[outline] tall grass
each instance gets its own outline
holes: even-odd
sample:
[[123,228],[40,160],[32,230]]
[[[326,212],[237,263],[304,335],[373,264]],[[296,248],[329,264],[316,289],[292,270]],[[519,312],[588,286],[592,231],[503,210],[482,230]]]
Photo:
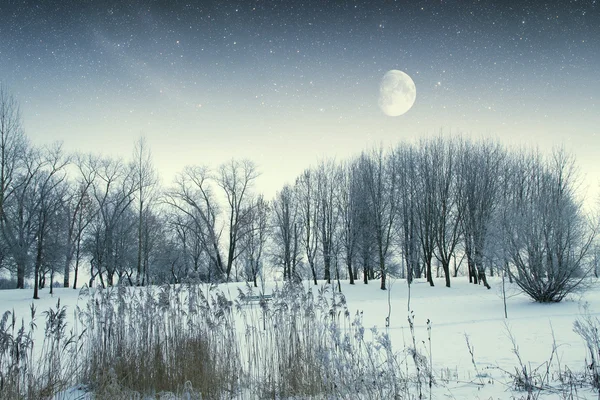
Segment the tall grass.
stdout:
[[[431,324],[427,325],[428,338],[416,338],[413,313],[408,316],[409,338],[398,348],[393,347],[387,332],[363,326],[362,312],[349,313],[344,295],[328,285],[318,288],[286,283],[274,290],[269,300],[249,286],[239,289],[234,297],[217,286],[189,283],[184,285],[138,288],[82,289],[71,327],[67,326],[68,310],[59,303],[38,315],[32,305],[29,322],[18,320],[13,311],[5,312],[0,321],[0,399],[44,399],[75,385],[82,385],[97,399],[164,398],[203,399],[421,399],[431,397],[435,382],[431,348]],[[581,386],[598,387],[599,322],[588,315],[574,325],[589,347],[588,376],[574,374],[552,358],[540,368],[530,369],[518,357],[520,367],[514,375],[514,382],[533,382],[529,387],[514,385],[529,396],[550,393],[572,396]],[[43,320],[44,339],[41,344],[34,342],[38,318]],[[552,364],[558,364],[558,373],[549,370]],[[479,387],[487,384],[480,379]]]
[[210,289],[211,295],[205,296],[200,286],[196,285],[181,286],[167,286],[138,289],[120,287],[116,289],[99,290],[94,293],[83,293],[89,297],[86,307],[79,310],[79,320],[87,332],[82,354],[85,360],[80,371],[80,380],[101,398],[131,397],[136,394],[153,395],[160,393],[181,393],[189,391],[202,394],[203,398],[220,398],[238,393],[239,377],[239,357],[231,304],[222,293]]
[[248,307],[247,299],[253,296],[251,286],[244,291],[240,290],[236,306],[243,322],[244,336],[242,341],[244,369],[251,392],[260,398],[280,398],[303,397],[388,399],[417,397],[410,377],[403,373],[402,365],[407,359],[405,352],[394,352],[388,335],[374,329],[365,329],[362,323],[362,312],[351,316],[342,293],[332,291],[331,286],[322,286],[316,293],[311,289],[305,290],[299,285],[287,284],[275,290],[272,302],[261,301],[258,307]]
[[82,342],[82,337],[74,334],[72,330],[67,330],[67,309],[58,301],[55,308],[42,312],[45,318],[44,339],[39,349],[35,348],[34,333],[37,328],[35,306],[30,306],[30,322],[26,325],[23,318],[19,323],[13,310],[5,312],[0,320],[0,399],[35,399],[46,398],[74,383],[74,374],[78,369],[78,359],[76,355],[79,349],[78,345]]
[[323,285],[316,293],[299,285],[286,284],[275,290],[271,302],[261,297],[258,303],[251,287],[239,291],[237,299],[232,303],[225,294],[214,287],[191,285],[139,289],[125,288],[82,292],[89,299],[86,306],[79,310],[79,322],[86,330],[86,338],[81,355],[85,360],[78,376],[98,397],[111,398],[171,393],[181,395],[187,391],[203,398],[352,398],[379,399],[410,398],[413,387],[401,364],[407,360],[406,354],[394,352],[387,334],[363,328],[360,314],[350,315],[343,295]]

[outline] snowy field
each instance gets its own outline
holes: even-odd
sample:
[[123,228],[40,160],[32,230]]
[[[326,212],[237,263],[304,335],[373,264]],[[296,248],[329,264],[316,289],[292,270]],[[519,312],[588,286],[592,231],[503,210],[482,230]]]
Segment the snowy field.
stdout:
[[[600,285],[595,283],[585,294],[568,296],[563,302],[555,304],[536,304],[507,284],[507,319],[505,319],[500,280],[491,279],[492,290],[486,290],[483,286],[471,285],[463,278],[453,279],[452,288],[445,288],[441,279],[434,288],[423,282],[415,282],[411,287],[410,307],[414,316],[415,335],[418,349],[431,360],[437,384],[433,390],[432,398],[483,399],[511,399],[527,398],[527,394],[514,390],[511,375],[520,364],[513,350],[512,335],[517,345],[523,365],[532,370],[545,371],[555,342],[557,348],[550,371],[552,376],[558,376],[558,371],[584,372],[586,363],[587,351],[584,341],[573,331],[573,323],[583,312],[583,304],[588,304],[591,315],[600,316]],[[389,333],[394,350],[400,350],[412,341],[408,320],[408,287],[403,280],[391,280],[389,291],[380,291],[377,283],[350,285],[342,281],[342,291],[345,296],[350,313],[362,312],[363,326],[367,328],[375,327],[381,332]],[[85,305],[85,300],[79,297],[79,290],[56,289],[52,297],[45,290],[36,304],[38,327],[43,328],[43,311],[56,306],[57,299],[67,307],[72,322],[75,307]],[[29,323],[31,290],[0,290],[0,312],[13,311]],[[576,388],[570,392],[574,398],[598,398],[598,394],[586,388]],[[245,284],[230,284],[219,287],[232,300],[238,295],[238,287],[244,288]],[[550,390],[543,390],[539,398],[564,398]],[[270,293],[276,284],[267,282],[264,293]],[[38,329],[35,340],[41,342],[43,338],[43,329]],[[429,347],[427,324],[430,320],[431,353]],[[474,363],[468,348],[466,335],[473,351]],[[389,312],[389,328],[385,323]],[[78,398],[78,391],[69,398]]]

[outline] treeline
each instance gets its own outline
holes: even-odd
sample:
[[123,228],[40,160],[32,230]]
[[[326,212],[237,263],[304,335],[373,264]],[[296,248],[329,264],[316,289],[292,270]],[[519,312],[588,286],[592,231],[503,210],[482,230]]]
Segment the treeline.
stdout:
[[59,144],[41,148],[29,143],[22,129],[18,103],[5,89],[0,88],[0,268],[16,278],[16,288],[23,288],[27,279],[33,279],[35,299],[39,290],[60,276],[65,287],[78,285],[79,273],[84,267],[90,285],[179,283],[191,279],[212,282],[247,280],[257,285],[265,274],[291,279],[374,281],[386,290],[388,274],[408,279],[425,278],[433,286],[435,276],[444,276],[446,287],[461,273],[489,288],[485,273],[505,273],[537,301],[560,301],[567,293],[579,287],[598,262],[598,250],[593,241],[597,225],[584,212],[576,190],[578,183],[574,158],[561,149],[547,155],[532,150],[510,150],[493,141],[437,137],[412,144],[402,143],[391,149],[376,148],[344,161],[325,160],[303,172],[292,184],[285,185],[271,201],[256,192],[257,165],[248,160],[229,160],[214,170],[204,166],[187,166],[168,187],[161,187],[146,141],[137,140],[130,161],[89,154],[67,154]]

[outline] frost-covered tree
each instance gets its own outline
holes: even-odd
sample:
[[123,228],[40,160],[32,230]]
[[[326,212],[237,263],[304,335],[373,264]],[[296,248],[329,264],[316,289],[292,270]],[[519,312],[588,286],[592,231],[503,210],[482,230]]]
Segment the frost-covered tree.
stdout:
[[511,265],[508,272],[519,287],[533,299],[539,302],[557,302],[562,300],[566,295],[583,287],[585,283],[585,279],[592,270],[589,254],[595,231],[583,212],[581,203],[576,194],[577,176],[574,158],[562,150],[555,150],[549,158],[544,158],[537,153],[519,155],[510,160],[508,180],[510,187],[509,195],[505,200],[503,215],[504,245]]
[[434,203],[434,226],[435,256],[441,264],[444,274],[446,287],[450,287],[450,264],[461,235],[461,222],[463,217],[462,210],[458,205],[458,189],[461,175],[457,173],[458,158],[457,147],[454,142],[439,137],[430,141],[425,147],[432,162],[432,172],[436,174],[433,193]]
[[500,203],[501,190],[503,180],[502,167],[505,156],[505,152],[497,143],[491,142],[474,143],[466,140],[459,142],[458,167],[458,174],[460,178],[458,182],[458,205],[462,214],[461,224],[468,269],[469,281],[476,284],[480,281],[489,289],[483,263],[485,255],[498,252],[490,249],[489,241],[496,219],[497,207]]

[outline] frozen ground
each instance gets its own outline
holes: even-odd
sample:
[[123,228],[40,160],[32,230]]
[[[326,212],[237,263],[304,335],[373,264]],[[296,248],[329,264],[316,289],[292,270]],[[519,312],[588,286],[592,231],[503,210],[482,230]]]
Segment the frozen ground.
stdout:
[[[553,337],[558,348],[557,354],[561,370],[583,371],[585,367],[586,348],[582,340],[573,330],[573,323],[581,313],[583,304],[587,303],[592,316],[600,316],[600,285],[596,284],[583,295],[571,295],[559,304],[539,304],[531,302],[525,295],[517,294],[515,289],[508,287],[507,311],[508,319],[504,318],[501,281],[491,279],[492,290],[469,284],[464,277],[452,281],[453,288],[446,288],[440,279],[433,288],[424,282],[415,282],[411,288],[411,309],[414,313],[417,340],[423,352],[428,353],[427,319],[431,321],[431,356],[434,372],[440,385],[434,391],[433,398],[482,399],[513,399],[526,398],[526,394],[511,390],[510,377],[505,371],[514,372],[518,364],[509,335],[509,330],[516,340],[522,360],[527,367],[535,368],[545,363],[550,357],[553,345]],[[375,326],[381,331],[388,331],[395,349],[401,349],[405,343],[412,341],[407,317],[408,288],[404,281],[392,279],[389,291],[381,291],[377,283],[352,285],[342,282],[342,289],[351,313],[363,311],[363,325],[368,328]],[[36,303],[39,329],[36,341],[43,340],[43,311],[55,306],[58,299],[69,308],[71,319],[76,305],[83,304],[85,300],[78,300],[79,290],[56,289],[53,297],[44,291]],[[0,291],[0,311],[13,310],[28,323],[30,314],[31,290]],[[598,394],[579,388],[575,398],[598,398]],[[230,284],[221,288],[232,297],[237,296],[239,284]],[[465,335],[467,335],[474,351],[475,367],[467,347]],[[561,398],[557,393],[545,392],[541,398]],[[67,398],[80,398],[81,392],[73,391]],[[264,289],[269,294],[274,284],[269,282]],[[385,323],[391,306],[389,328]],[[558,363],[551,367],[556,371]]]

